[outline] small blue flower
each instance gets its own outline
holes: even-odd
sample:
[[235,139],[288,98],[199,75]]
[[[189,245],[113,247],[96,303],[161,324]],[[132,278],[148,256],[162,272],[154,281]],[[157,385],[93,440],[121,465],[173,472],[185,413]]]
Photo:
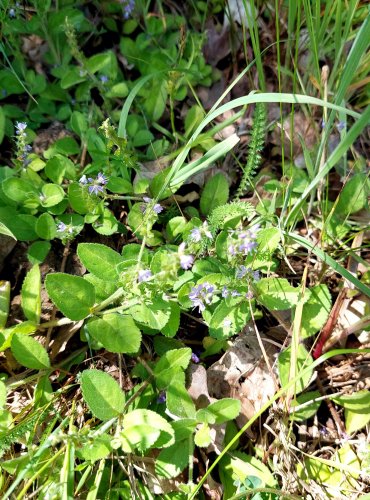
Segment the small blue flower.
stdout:
[[16,13],[14,8],[11,8],[9,11],[9,16],[10,18],[14,18],[16,17]]
[[205,304],[209,305],[212,302],[214,290],[214,286],[207,282],[194,286],[189,294],[189,299],[191,300],[193,308],[198,307],[200,312],[205,311]]
[[100,80],[103,84],[108,82],[109,78],[105,75],[101,75],[100,78]]
[[108,183],[108,179],[103,173],[99,172],[97,176],[96,182],[97,181],[99,183],[103,185],[106,185]]
[[336,126],[337,130],[340,131],[344,130],[346,126],[346,122],[344,121],[339,121]]
[[248,270],[249,269],[245,267],[247,266],[242,265],[237,269],[236,274],[236,278],[241,279],[247,274]]
[[65,223],[61,222],[60,221],[57,225],[57,232],[65,232],[67,229],[67,227]]
[[201,232],[199,228],[195,228],[191,230],[190,234],[190,238],[192,241],[196,243],[200,242],[200,241],[202,237]]
[[[163,207],[160,204],[156,203],[152,206],[152,210],[157,214],[161,213],[163,211]],[[153,200],[150,198],[144,195],[143,200],[147,205],[151,205]],[[148,206],[144,205],[141,206],[141,211],[144,213],[146,213]]]
[[237,290],[233,290],[232,292],[231,290],[231,297],[236,297],[241,295]]
[[7,90],[3,88],[2,87],[1,92],[2,96],[5,97],[7,96]]
[[181,265],[182,269],[187,270],[191,268],[193,264],[194,260],[194,256],[190,255],[183,255],[181,256],[180,257],[180,267]]
[[16,134],[19,135],[25,136],[24,131],[25,131],[27,127],[27,123],[23,122],[17,122],[15,127],[16,129]]
[[88,190],[91,195],[92,194],[98,195],[100,193],[104,191],[104,190],[103,186],[97,184],[93,184],[88,187]]
[[227,298],[229,296],[230,292],[226,286],[223,286],[222,290],[221,295],[223,298]]
[[88,179],[87,179],[86,175],[82,175],[82,176],[79,180],[79,182],[80,184],[85,185],[88,183]]
[[230,328],[232,324],[232,321],[230,319],[226,318],[223,322],[224,329],[225,328]]
[[192,351],[191,359],[193,363],[198,364],[200,362],[200,358],[193,352]]
[[159,395],[157,399],[157,403],[160,404],[162,404],[166,402],[166,394],[163,390]]
[[135,5],[135,0],[120,0],[120,1],[123,5],[123,15],[124,19],[128,19],[132,13],[134,9]]
[[138,273],[138,281],[139,283],[149,281],[152,276],[152,272],[148,269],[146,270],[140,270]]
[[246,294],[245,297],[249,300],[253,299],[254,296],[252,291],[249,290]]

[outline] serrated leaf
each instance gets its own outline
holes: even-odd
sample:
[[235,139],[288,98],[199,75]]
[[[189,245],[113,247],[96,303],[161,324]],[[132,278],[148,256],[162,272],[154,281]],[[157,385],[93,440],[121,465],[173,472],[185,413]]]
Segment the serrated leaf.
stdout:
[[214,424],[221,424],[229,420],[233,420],[235,418],[239,415],[241,409],[241,405],[240,401],[232,398],[225,398],[208,405],[207,408],[198,410],[196,416],[197,420],[205,423]]
[[82,243],[78,245],[77,252],[78,256],[83,264],[88,270],[90,272],[99,278],[106,281],[116,281],[119,275],[116,269],[117,265],[123,261],[122,256],[117,252],[103,244],[91,243]]
[[105,314],[102,318],[94,318],[87,323],[87,329],[90,335],[96,340],[104,346],[108,351],[116,353],[136,353],[139,349],[141,341],[141,332],[137,327],[131,316],[125,316],[117,313]]
[[161,358],[154,368],[154,376],[155,374],[157,388],[161,390],[166,388],[177,380],[181,381],[185,380],[184,370],[189,364],[191,356],[191,350],[188,348],[181,348],[175,350],[167,351]]
[[40,370],[41,369],[50,368],[50,361],[47,353],[44,347],[32,337],[17,333],[12,336],[11,349],[12,353],[17,361],[23,366],[27,368]]
[[277,248],[281,238],[280,229],[272,227],[270,228],[265,228],[260,230],[257,235],[258,248],[258,252],[267,252],[271,253]]
[[271,310],[282,310],[289,309],[296,305],[298,302],[300,294],[300,289],[292,287],[286,279],[280,278],[264,278],[255,284],[256,289],[258,293],[257,297],[256,297],[259,303]]
[[73,276],[62,273],[56,273],[47,275],[45,282],[46,289],[49,296],[53,302],[65,316],[72,320],[77,321],[81,320],[90,315],[91,309],[95,302],[95,291],[93,285],[82,278],[78,276]]
[[27,335],[36,331],[37,325],[30,321],[25,321],[12,327],[4,329],[0,332],[0,351],[3,351],[7,349],[11,346],[12,337],[17,333],[19,333],[23,335]]
[[167,409],[173,414],[182,418],[194,418],[196,413],[195,406],[185,386],[185,383],[178,381],[174,381],[176,382],[171,382],[167,390],[166,395],[167,395],[166,402]]
[[76,451],[76,455],[83,460],[88,462],[93,463],[106,457],[111,453],[112,449],[111,442],[112,444],[112,438],[109,434],[104,434],[94,438],[93,441],[87,443],[77,450]]
[[194,446],[192,442],[188,439],[177,441],[171,446],[162,450],[159,454],[155,463],[155,471],[160,477],[171,478],[178,476],[189,464],[189,456],[192,456],[194,450]]
[[303,306],[301,322],[301,338],[306,338],[312,336],[324,326],[329,316],[331,309],[331,294],[326,284],[321,284],[309,289],[311,294],[308,300]]
[[21,299],[22,309],[27,319],[37,324],[39,323],[41,311],[41,276],[39,267],[36,263],[27,274],[25,278],[22,286],[21,295]]
[[229,188],[228,183],[224,175],[219,173],[209,179],[206,184],[201,195],[200,202],[200,207],[201,211],[205,216],[211,213],[213,209],[217,208],[219,206],[227,203],[229,195]]
[[201,447],[207,447],[211,442],[211,438],[210,429],[208,425],[209,424],[203,423],[196,432],[194,436],[194,442],[196,446]]
[[119,385],[113,377],[102,371],[93,369],[83,371],[80,377],[80,381],[83,397],[93,415],[101,420],[109,420],[122,414],[124,408],[125,400],[124,394]]
[[124,451],[131,452],[134,448],[143,451],[151,447],[161,448],[171,446],[174,442],[174,429],[165,419],[155,412],[147,409],[137,409],[125,415],[122,422],[123,431],[121,432],[122,447]]

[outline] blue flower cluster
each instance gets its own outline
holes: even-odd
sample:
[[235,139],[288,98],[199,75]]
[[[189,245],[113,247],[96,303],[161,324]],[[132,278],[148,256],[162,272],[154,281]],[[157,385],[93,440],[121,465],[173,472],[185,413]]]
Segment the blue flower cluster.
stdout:
[[149,210],[151,209],[157,214],[161,213],[163,211],[163,207],[158,203],[154,203],[153,205],[153,200],[150,198],[146,196],[144,196],[143,199],[146,205],[142,205],[141,208],[142,213],[146,213],[149,208]]
[[228,252],[229,256],[233,257],[239,255],[245,256],[249,254],[254,251],[257,246],[256,238],[259,229],[259,225],[256,225],[251,228],[247,230],[229,230],[229,235],[230,239],[228,247]]
[[93,194],[97,195],[104,192],[104,186],[108,183],[108,179],[104,174],[100,173],[98,173],[97,177],[94,179],[90,177],[88,179],[85,174],[80,178],[79,183],[85,186],[88,186],[88,193]]
[[211,304],[215,290],[214,286],[207,282],[198,285],[192,288],[191,292],[189,294],[189,299],[191,300],[193,307],[198,307],[200,312],[204,311],[207,305]]
[[135,7],[135,0],[120,0],[120,2],[123,6],[123,15],[124,19],[128,19],[131,15]]

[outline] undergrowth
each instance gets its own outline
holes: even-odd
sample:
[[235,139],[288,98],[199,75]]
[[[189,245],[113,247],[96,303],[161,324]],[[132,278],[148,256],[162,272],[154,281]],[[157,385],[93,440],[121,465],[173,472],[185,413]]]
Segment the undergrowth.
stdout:
[[368,83],[370,26],[367,5],[358,1],[264,3],[256,2],[193,1],[179,5],[164,1],[33,1],[20,4],[3,0],[0,10],[2,66],[0,70],[0,246],[0,359],[0,491],[3,499],[116,499],[251,498],[255,500],[285,498],[368,498],[370,447],[367,430],[370,423],[368,375],[369,286],[368,203],[370,188],[367,153],[370,112]]

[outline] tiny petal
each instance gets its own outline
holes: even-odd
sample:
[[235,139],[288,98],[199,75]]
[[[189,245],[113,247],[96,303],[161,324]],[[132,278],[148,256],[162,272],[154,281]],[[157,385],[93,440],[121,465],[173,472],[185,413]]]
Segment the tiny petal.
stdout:
[[248,300],[254,299],[253,298],[254,296],[252,291],[248,291],[245,296]]
[[100,81],[103,83],[107,83],[109,79],[106,75],[101,75],[100,77]]
[[193,352],[191,356],[191,358],[192,362],[197,364],[198,363],[200,362],[200,358]]
[[182,269],[187,270],[191,268],[193,264],[194,260],[194,256],[190,255],[181,255],[180,258],[180,267],[181,265]]
[[107,184],[108,180],[108,178],[102,173],[98,173],[96,181],[97,182],[103,185]]
[[67,228],[66,224],[62,222],[59,222],[57,225],[57,232],[64,232]]
[[157,403],[160,404],[161,404],[165,403],[166,399],[166,393],[162,391],[159,395],[157,399]]
[[226,286],[225,285],[222,289],[222,290],[221,294],[223,298],[227,298],[229,296],[230,292]]
[[158,203],[153,206],[153,211],[157,214],[161,213],[163,211],[163,207],[159,204]]
[[139,283],[149,281],[152,276],[152,274],[150,270],[148,269],[146,270],[140,270],[138,273],[138,281]]
[[143,200],[145,203],[149,203],[153,200],[152,199],[146,196],[145,197],[144,195]]
[[230,319],[226,318],[223,323],[224,328],[228,328],[232,325],[232,321]]
[[83,176],[79,179],[79,183],[83,185],[86,185],[88,182],[86,175],[81,175]]
[[190,234],[190,238],[193,242],[198,243],[201,239],[201,232],[199,228],[195,228],[191,230]]

